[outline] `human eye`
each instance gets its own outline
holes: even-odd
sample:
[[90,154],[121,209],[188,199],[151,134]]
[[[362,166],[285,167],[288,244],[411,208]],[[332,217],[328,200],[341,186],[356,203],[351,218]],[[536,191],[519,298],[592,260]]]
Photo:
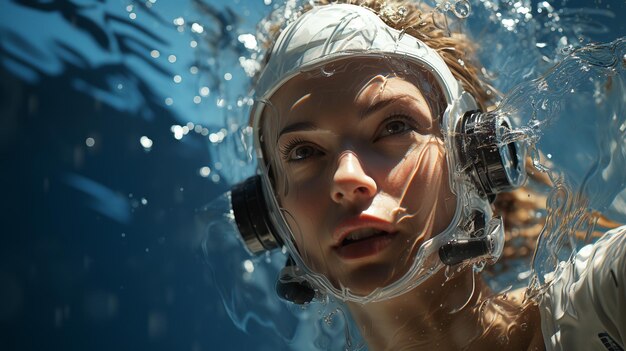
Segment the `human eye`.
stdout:
[[408,116],[404,115],[393,115],[384,120],[381,124],[378,132],[376,136],[376,140],[386,137],[394,135],[399,135],[404,134],[408,132],[416,130],[417,127],[414,119]]
[[296,162],[303,161],[316,156],[323,154],[321,150],[314,145],[299,139],[295,139],[290,141],[284,146],[280,150],[284,160],[288,162]]

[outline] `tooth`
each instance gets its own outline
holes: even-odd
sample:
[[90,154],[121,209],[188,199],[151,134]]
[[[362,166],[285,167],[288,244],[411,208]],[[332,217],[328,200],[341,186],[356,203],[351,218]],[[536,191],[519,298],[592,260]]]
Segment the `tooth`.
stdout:
[[374,235],[377,231],[371,228],[367,228],[363,229],[355,230],[348,235],[347,239],[352,240],[358,240],[366,238]]

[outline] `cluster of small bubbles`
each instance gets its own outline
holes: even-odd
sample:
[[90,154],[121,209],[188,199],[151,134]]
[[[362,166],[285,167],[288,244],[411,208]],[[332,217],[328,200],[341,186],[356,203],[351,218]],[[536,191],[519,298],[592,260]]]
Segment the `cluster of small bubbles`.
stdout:
[[142,147],[143,147],[145,151],[150,151],[153,145],[153,141],[149,138],[146,136],[142,136],[140,139],[140,143]]
[[[209,130],[205,127],[199,124],[195,124],[192,122],[188,122],[185,126],[177,125],[171,125],[170,130],[174,135],[174,139],[180,140],[187,134],[192,131],[203,136],[209,135]],[[223,137],[219,140],[223,139]]]
[[129,18],[132,20],[136,19],[136,17],[137,17],[135,12],[133,12],[134,10],[134,5],[131,4],[126,6],[126,10],[129,14]]
[[184,130],[182,126],[178,125],[172,125],[170,129],[173,134],[174,134],[174,138],[177,140],[181,140],[186,133],[184,133]]
[[385,2],[380,11],[381,17],[385,18],[394,23],[397,23],[405,19],[406,15],[408,12],[406,8],[402,6],[396,8],[396,7],[386,3]]
[[193,23],[191,26],[191,28],[192,32],[200,34],[204,32],[204,28],[201,24],[197,23]]
[[251,50],[255,50],[258,48],[257,43],[256,37],[252,34],[248,33],[246,33],[238,36],[238,41],[243,44],[246,49]]
[[246,58],[242,56],[240,57],[239,58],[239,63],[248,77],[254,77],[259,70],[261,69],[261,65],[260,62],[253,58]]
[[331,326],[332,324],[334,315],[338,312],[338,309],[335,309],[323,317],[323,320],[326,325]]
[[178,17],[173,20],[174,25],[178,26],[177,27],[177,31],[182,33],[184,31],[184,27],[185,21],[183,17]]
[[209,141],[214,144],[222,142],[227,134],[227,133],[226,129],[221,129],[221,130],[215,133],[213,133],[209,134]]
[[95,144],[95,139],[91,137],[87,137],[89,138],[86,138],[85,143],[87,147],[93,147]]
[[506,30],[513,32],[516,30],[516,26],[519,21],[518,19],[506,18],[505,18],[501,20],[501,24],[503,25]]
[[180,17],[178,17],[173,20],[174,25],[175,25],[179,26],[184,25],[185,21],[184,18]]

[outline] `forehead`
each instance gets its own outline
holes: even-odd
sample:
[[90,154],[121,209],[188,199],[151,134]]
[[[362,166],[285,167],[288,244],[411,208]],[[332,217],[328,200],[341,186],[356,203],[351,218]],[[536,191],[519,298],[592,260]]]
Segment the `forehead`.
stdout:
[[421,69],[381,58],[360,58],[356,60],[348,59],[325,65],[309,71],[303,72],[292,78],[280,87],[270,99],[272,109],[265,109],[265,117],[277,113],[283,118],[292,115],[303,109],[320,109],[365,108],[381,99],[399,95],[409,95],[429,106],[441,99],[441,95],[432,77]]

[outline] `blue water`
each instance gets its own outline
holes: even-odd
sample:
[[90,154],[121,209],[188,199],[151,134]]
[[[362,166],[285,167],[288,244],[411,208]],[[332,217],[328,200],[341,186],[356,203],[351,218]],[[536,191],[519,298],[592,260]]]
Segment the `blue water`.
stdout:
[[[201,207],[228,189],[231,183],[252,173],[249,164],[218,148],[231,124],[246,121],[241,113],[248,80],[238,58],[251,56],[242,34],[254,33],[255,25],[272,8],[262,0],[238,1],[178,1],[0,0],[0,184],[2,188],[0,207],[2,242],[0,246],[0,350],[144,350],[274,350],[287,348],[281,336],[259,323],[249,322],[245,333],[231,321],[206,260],[198,249],[204,229],[196,216]],[[497,72],[503,92],[525,79],[537,77],[559,57],[553,53],[558,45],[565,46],[546,24],[545,32],[532,33],[544,45],[515,64],[505,57],[493,57],[483,62]],[[589,18],[580,43],[595,41],[607,42],[626,35],[624,3],[569,1],[551,4],[557,9],[592,8],[581,13]],[[487,20],[477,15],[469,18],[469,26],[478,31]],[[582,29],[571,24],[569,38]],[[573,23],[575,15],[561,16]],[[510,41],[521,35],[511,31]],[[222,273],[227,274],[232,268],[225,265]],[[285,314],[283,325],[293,318]]]

